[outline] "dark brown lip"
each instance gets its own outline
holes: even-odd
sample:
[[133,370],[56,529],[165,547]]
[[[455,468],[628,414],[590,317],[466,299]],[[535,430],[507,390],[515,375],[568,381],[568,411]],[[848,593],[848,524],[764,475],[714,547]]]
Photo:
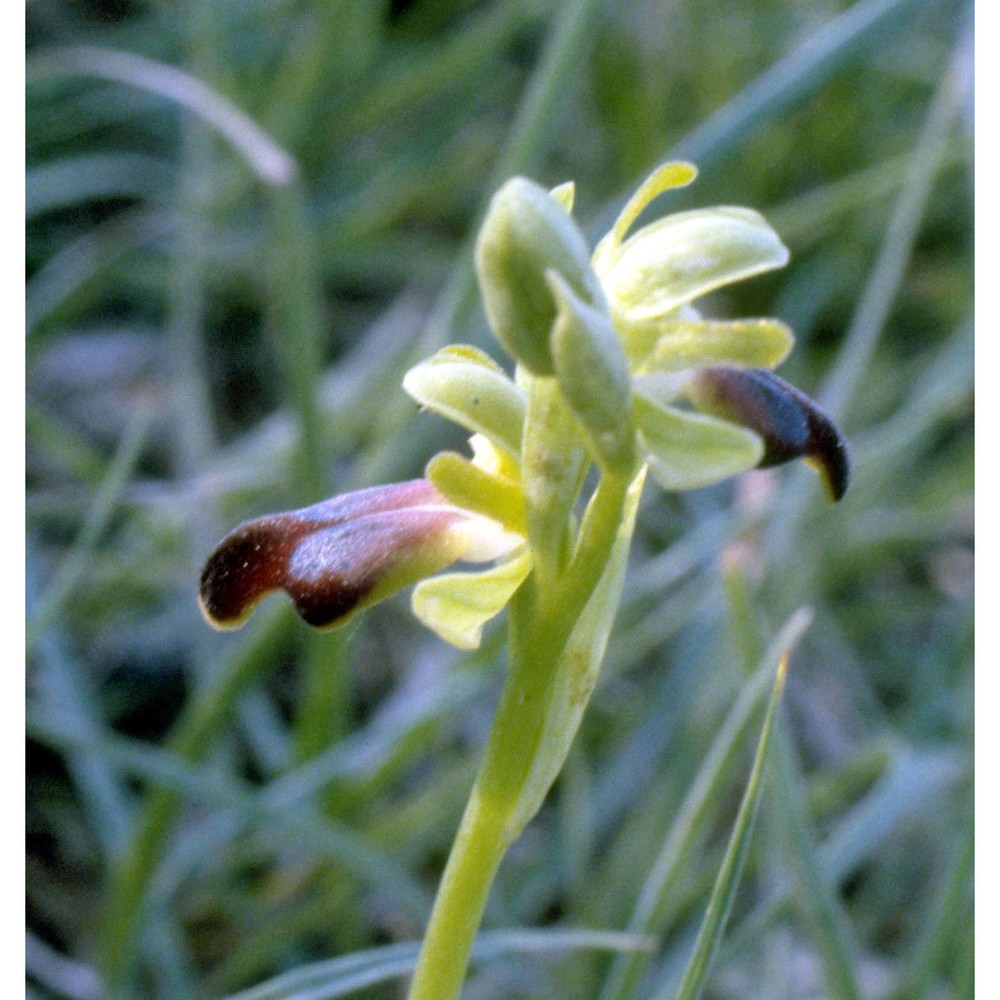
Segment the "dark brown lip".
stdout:
[[834,422],[814,400],[767,369],[743,369],[731,367],[715,367],[701,370],[694,378],[694,401],[699,407],[752,429],[762,437],[766,448],[759,467],[776,465],[804,457],[819,471],[827,493],[834,503],[845,495],[850,479],[850,456],[846,440]]
[[427,480],[421,479],[349,493],[300,510],[268,515],[242,523],[223,539],[207,560],[200,582],[199,603],[206,620],[216,628],[229,629],[242,626],[262,597],[280,588],[288,593],[301,617],[312,626],[327,627],[341,623],[390,575],[409,559],[432,572],[456,558],[449,550],[437,555],[435,547],[446,531],[466,514],[449,505]]

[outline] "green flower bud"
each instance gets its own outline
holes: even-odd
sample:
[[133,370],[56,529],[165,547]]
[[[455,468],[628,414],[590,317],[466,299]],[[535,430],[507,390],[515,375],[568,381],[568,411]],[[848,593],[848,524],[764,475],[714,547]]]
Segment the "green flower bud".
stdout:
[[603,294],[590,262],[586,241],[561,204],[539,185],[525,178],[513,178],[494,196],[477,240],[475,256],[477,272],[486,314],[494,333],[513,357],[536,375],[553,375],[554,367],[549,338],[557,307],[544,274],[554,269],[582,299],[590,303],[603,302]]

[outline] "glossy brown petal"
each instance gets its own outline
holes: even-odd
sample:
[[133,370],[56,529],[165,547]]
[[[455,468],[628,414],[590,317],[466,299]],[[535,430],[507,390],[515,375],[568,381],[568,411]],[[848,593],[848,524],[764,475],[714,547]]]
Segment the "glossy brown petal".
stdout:
[[421,479],[349,493],[304,509],[265,516],[241,524],[223,540],[208,559],[201,578],[200,605],[206,620],[216,628],[229,629],[243,625],[260,599],[276,589],[286,590],[304,620],[318,628],[339,624],[352,613],[448,565],[465,554],[474,542],[474,517],[447,503],[428,481]]
[[830,417],[809,397],[768,370],[719,367],[702,370],[693,377],[691,398],[698,408],[741,424],[758,433],[765,442],[765,452],[759,467],[772,466],[802,457],[819,472],[828,496],[835,503],[846,493],[850,474],[850,460],[846,441]]

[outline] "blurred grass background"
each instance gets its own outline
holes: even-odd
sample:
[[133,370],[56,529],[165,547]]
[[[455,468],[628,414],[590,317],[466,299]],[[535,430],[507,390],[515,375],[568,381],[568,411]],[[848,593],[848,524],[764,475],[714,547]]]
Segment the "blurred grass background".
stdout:
[[725,487],[672,496],[647,491],[620,619],[577,745],[548,803],[502,866],[485,927],[631,929],[655,935],[655,949],[631,957],[552,943],[476,964],[465,997],[669,997],[687,959],[748,771],[761,700],[749,697],[764,649],[799,607],[813,616],[792,657],[786,705],[743,882],[706,997],[954,998],[972,996],[972,4],[955,0],[706,0],[386,2],[382,0],[28,0],[27,126],[28,988],[30,997],[219,997],[288,973],[266,996],[401,996],[398,943],[419,938],[502,680],[502,628],[473,655],[460,655],[418,628],[400,597],[334,634],[310,634],[279,599],[265,603],[244,633],[215,635],[201,621],[194,601],[201,561],[238,519],[419,472],[436,449],[462,441],[442,420],[417,414],[398,388],[406,367],[449,339],[490,345],[472,277],[468,243],[491,191],[511,173],[577,183],[577,217],[595,238],[645,172],[672,155],[694,158],[702,176],[656,211],[731,202],[764,210],[793,252],[789,268],[720,293],[703,305],[714,316],[777,315],[795,328],[799,346],[781,374],[825,402],[849,435],[856,465],[852,491],[832,510],[805,468],[753,474]]

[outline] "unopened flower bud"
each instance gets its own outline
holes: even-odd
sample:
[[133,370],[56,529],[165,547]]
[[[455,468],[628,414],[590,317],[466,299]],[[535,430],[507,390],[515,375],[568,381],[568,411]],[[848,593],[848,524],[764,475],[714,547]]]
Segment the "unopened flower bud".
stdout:
[[550,269],[558,273],[581,298],[590,303],[603,302],[603,294],[590,262],[590,255],[584,238],[562,205],[538,184],[523,178],[513,178],[494,196],[478,237],[476,248],[476,266],[486,314],[494,333],[513,357],[536,375],[553,375],[554,367],[549,340],[557,306],[545,276]]

